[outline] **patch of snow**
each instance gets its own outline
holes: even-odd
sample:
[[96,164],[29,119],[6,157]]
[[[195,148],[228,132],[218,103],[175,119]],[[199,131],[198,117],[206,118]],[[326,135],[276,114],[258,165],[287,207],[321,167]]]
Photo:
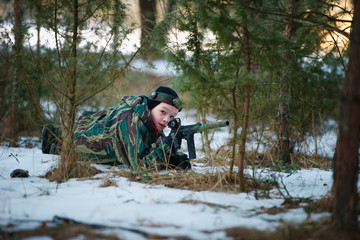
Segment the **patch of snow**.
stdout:
[[[309,218],[309,214],[301,208],[274,215],[263,213],[257,213],[260,209],[276,207],[281,207],[284,200],[279,191],[286,194],[285,189],[293,197],[309,197],[315,199],[321,198],[330,190],[332,183],[332,172],[317,169],[301,170],[290,174],[275,172],[265,169],[259,169],[255,171],[255,175],[260,178],[274,178],[281,182],[279,189],[270,190],[270,199],[256,199],[253,193],[224,193],[205,191],[200,192],[168,188],[161,185],[152,185],[128,181],[125,177],[113,176],[109,172],[101,173],[90,179],[82,180],[72,179],[64,183],[57,184],[41,177],[53,166],[57,163],[58,155],[43,155],[39,148],[10,148],[2,146],[0,150],[0,227],[4,229],[11,222],[25,222],[20,227],[27,228],[32,228],[38,225],[26,223],[26,220],[51,221],[56,216],[73,219],[83,223],[105,225],[110,227],[126,229],[135,229],[140,231],[169,237],[184,236],[193,239],[226,239],[224,229],[234,227],[243,227],[273,230],[284,221],[295,222],[300,222]],[[29,170],[30,178],[10,178],[10,173],[17,168]],[[100,187],[102,180],[108,174],[117,185],[104,188]],[[134,231],[119,231],[119,235],[134,236]],[[311,214],[313,219],[327,214]],[[101,166],[103,170],[112,169]]]

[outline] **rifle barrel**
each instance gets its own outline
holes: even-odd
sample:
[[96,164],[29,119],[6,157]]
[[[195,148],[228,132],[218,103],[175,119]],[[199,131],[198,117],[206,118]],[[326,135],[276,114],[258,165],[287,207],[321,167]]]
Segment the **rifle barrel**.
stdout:
[[203,131],[204,131],[216,128],[219,128],[224,127],[229,125],[229,121],[227,120],[224,120],[216,122],[203,125],[200,127],[202,132]]

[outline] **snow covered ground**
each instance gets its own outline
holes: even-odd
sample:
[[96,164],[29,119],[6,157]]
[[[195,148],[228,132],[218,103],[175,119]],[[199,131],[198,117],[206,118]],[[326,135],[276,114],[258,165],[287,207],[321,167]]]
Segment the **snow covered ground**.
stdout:
[[[301,208],[288,210],[274,215],[266,213],[265,209],[269,209],[274,207],[281,208],[284,201],[282,195],[289,195],[294,198],[303,198],[320,199],[329,191],[332,185],[332,172],[318,169],[300,170],[292,174],[273,172],[267,169],[258,169],[254,172],[258,178],[277,179],[281,188],[270,190],[270,198],[257,200],[254,192],[246,193],[224,193],[205,191],[194,191],[169,188],[162,185],[153,185],[130,181],[126,178],[115,176],[112,168],[108,166],[95,165],[104,172],[88,179],[72,179],[67,182],[59,184],[40,177],[57,164],[58,156],[42,154],[38,146],[31,148],[12,148],[0,146],[0,230],[12,231],[22,229],[31,229],[39,226],[44,221],[52,222],[54,217],[67,218],[76,221],[89,224],[96,224],[110,227],[109,231],[123,239],[144,239],[143,235],[139,232],[171,237],[186,237],[190,239],[227,239],[225,229],[235,227],[255,228],[261,230],[272,230],[286,222],[301,222],[311,218],[329,217],[329,213],[315,214],[310,215]],[[212,147],[216,149],[228,140],[229,134],[226,128],[222,128],[222,132],[216,130]],[[184,110],[179,116],[185,125],[196,123],[193,112]],[[11,178],[9,173],[18,168],[28,170],[30,178]],[[110,177],[118,186],[101,187],[104,177]],[[330,146],[337,140],[332,137],[323,141],[318,137],[319,146]],[[191,170],[200,173],[206,169],[200,163]],[[195,142],[198,147],[201,140],[201,134],[195,134]],[[328,147],[326,155],[331,155],[333,147]],[[206,170],[217,170],[207,166]],[[210,122],[217,120],[209,117]],[[249,149],[254,148],[250,142]],[[201,157],[201,152],[196,153]]]
[[[274,229],[284,221],[299,222],[306,220],[309,216],[302,208],[292,210],[274,215],[262,213],[261,209],[280,207],[284,200],[278,193],[277,189],[272,190],[271,198],[256,200],[253,193],[222,193],[206,191],[197,192],[193,191],[168,188],[162,185],[156,186],[129,181],[125,178],[111,175],[110,167],[98,166],[105,172],[86,180],[71,179],[67,182],[58,184],[39,177],[47,172],[57,162],[57,155],[43,155],[39,148],[16,148],[0,147],[0,227],[4,229],[10,223],[17,222],[16,229],[31,228],[40,225],[42,221],[52,221],[55,216],[67,218],[86,223],[104,225],[121,228],[117,234],[122,238],[131,239],[135,233],[123,229],[131,229],[164,236],[184,236],[194,239],[225,239],[226,235],[224,229],[239,226],[260,229]],[[332,182],[332,172],[316,169],[302,170],[290,175],[261,169],[256,173],[264,177],[275,176],[282,179],[284,184],[292,197],[309,197],[316,199],[323,197],[330,189]],[[10,178],[10,173],[17,168],[29,170],[30,178]],[[110,176],[118,186],[100,187],[106,174]],[[328,214],[312,214],[311,218],[317,218]],[[192,171],[200,171],[202,166],[198,166]],[[36,220],[35,222],[22,220]],[[140,234],[137,239],[141,238]]]
[[[59,184],[40,177],[57,164],[58,156],[52,155],[44,155],[38,147],[30,148],[11,148],[3,146],[0,149],[0,230],[9,231],[23,229],[31,229],[39,226],[44,221],[53,221],[54,217],[67,218],[84,223],[103,225],[111,227],[109,231],[122,239],[144,239],[140,232],[170,237],[186,237],[190,239],[227,239],[226,233],[224,229],[234,227],[244,227],[262,230],[272,230],[285,222],[301,222],[311,218],[329,217],[329,213],[315,214],[310,215],[301,208],[288,210],[275,215],[267,213],[263,210],[275,207],[282,208],[284,200],[279,191],[294,198],[303,198],[320,199],[330,190],[332,183],[332,172],[318,169],[301,170],[292,174],[273,172],[267,169],[259,169],[255,171],[258,178],[277,178],[281,188],[270,190],[270,198],[257,200],[254,193],[224,193],[205,191],[194,191],[169,188],[162,185],[152,185],[129,181],[128,179],[114,175],[110,166],[96,166],[105,172],[86,180],[72,179],[67,182]],[[17,168],[29,170],[30,178],[11,178],[10,173]],[[214,147],[223,144],[227,139],[228,135],[227,131],[216,132]],[[116,182],[117,186],[101,187],[103,179],[106,175]],[[194,123],[195,119],[188,119],[184,112],[182,117],[185,124]],[[200,172],[205,169],[198,163],[191,171]],[[195,144],[199,144],[199,133]]]

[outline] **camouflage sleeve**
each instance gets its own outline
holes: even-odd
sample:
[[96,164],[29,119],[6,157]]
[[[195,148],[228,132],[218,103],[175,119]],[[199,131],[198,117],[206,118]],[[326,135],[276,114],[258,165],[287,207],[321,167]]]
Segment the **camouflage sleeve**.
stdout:
[[144,155],[142,160],[147,168],[157,167],[158,170],[163,169],[165,165],[169,163],[170,159],[171,152],[168,145],[163,142],[162,140],[162,136],[158,138],[156,142],[151,145],[151,146],[148,150]]
[[117,147],[122,149],[117,151],[123,155],[119,157],[130,167],[135,170],[137,170],[142,167],[149,168],[155,167],[155,165],[164,164],[166,160],[170,155],[169,147],[165,144],[162,143],[162,137],[152,137],[147,128],[142,121],[138,119],[136,115],[130,115],[120,123],[117,128],[118,135],[119,139],[117,141]]

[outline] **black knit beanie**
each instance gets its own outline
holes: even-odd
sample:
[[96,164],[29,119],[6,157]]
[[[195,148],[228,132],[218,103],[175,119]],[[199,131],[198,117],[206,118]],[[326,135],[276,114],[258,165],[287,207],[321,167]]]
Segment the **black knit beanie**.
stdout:
[[175,107],[176,107],[180,112],[182,108],[182,104],[179,98],[177,93],[172,89],[168,87],[161,86],[158,88],[148,96],[148,107],[150,110],[152,109],[162,102],[169,104]]

